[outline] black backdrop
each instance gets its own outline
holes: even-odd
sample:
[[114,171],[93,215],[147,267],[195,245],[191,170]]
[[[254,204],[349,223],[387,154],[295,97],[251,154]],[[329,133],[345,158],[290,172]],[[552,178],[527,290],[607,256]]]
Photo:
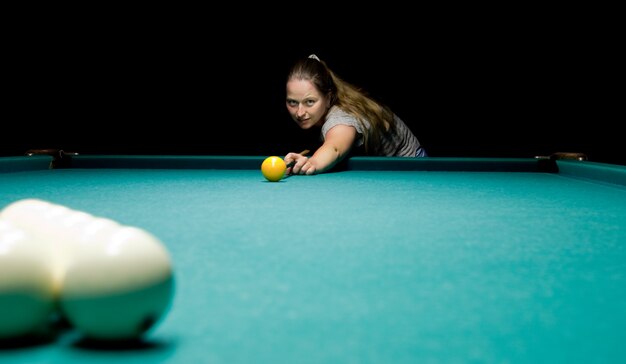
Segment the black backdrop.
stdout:
[[32,148],[56,148],[88,154],[177,154],[280,155],[314,145],[316,138],[297,129],[284,108],[284,76],[293,59],[315,53],[339,75],[387,104],[407,122],[432,156],[528,157],[562,151],[586,153],[592,161],[626,164],[619,130],[624,119],[623,111],[615,112],[619,97],[609,85],[616,82],[618,54],[610,39],[611,30],[576,20],[568,21],[556,16],[485,17],[471,20],[441,15],[428,23],[428,13],[410,22],[403,20],[373,23],[371,18],[355,28],[333,19],[328,25],[304,26],[294,19],[229,22],[218,26],[219,12],[207,17],[175,18],[162,17],[99,17],[85,16],[42,23],[28,22],[15,25],[4,51],[10,64],[0,154],[17,156]]

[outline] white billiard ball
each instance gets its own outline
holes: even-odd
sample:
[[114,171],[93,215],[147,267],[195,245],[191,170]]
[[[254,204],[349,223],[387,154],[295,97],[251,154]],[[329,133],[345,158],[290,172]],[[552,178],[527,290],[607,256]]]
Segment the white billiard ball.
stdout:
[[0,339],[23,337],[40,333],[47,329],[51,323],[55,310],[55,302],[53,268],[50,258],[52,252],[50,244],[35,238],[33,234],[16,226],[10,221],[0,218]]
[[113,225],[105,224],[107,228],[82,239],[74,248],[73,257],[67,261],[60,298],[60,309],[65,318],[88,339],[105,340],[130,340],[139,339],[158,322],[162,319],[169,308],[173,297],[174,283],[173,268],[169,254],[163,243],[145,230],[136,227],[121,225],[117,228]]
[[67,322],[83,333],[86,338],[105,340],[125,340],[138,339],[163,318],[173,299],[174,281],[172,264],[165,246],[155,236],[139,228],[121,225],[113,220],[94,216],[88,213],[38,199],[26,199],[15,202],[0,211],[0,217],[8,220],[33,235],[38,241],[48,243],[52,250],[49,255],[53,279],[53,293],[61,315]]
[[42,200],[33,198],[29,198],[16,201],[4,207],[0,213],[0,217],[11,220],[16,225],[22,227],[29,227],[41,225],[45,219],[50,219],[49,216],[60,215],[70,210],[68,208]]
[[49,259],[53,267],[53,274],[55,285],[55,295],[59,294],[65,269],[65,265],[77,237],[77,231],[79,231],[79,225],[88,223],[95,218],[91,215],[81,211],[71,209],[65,206],[38,199],[23,199],[6,206],[0,213],[0,218],[4,219],[33,235],[36,240],[52,244],[52,249]]

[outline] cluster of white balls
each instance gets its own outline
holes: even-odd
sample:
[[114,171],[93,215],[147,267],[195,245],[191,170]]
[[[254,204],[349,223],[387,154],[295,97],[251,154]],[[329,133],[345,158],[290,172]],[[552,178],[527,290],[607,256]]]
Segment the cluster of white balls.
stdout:
[[48,329],[54,317],[61,317],[86,338],[100,340],[137,340],[163,318],[173,299],[174,281],[173,269],[169,253],[162,242],[143,229],[119,224],[113,220],[94,216],[88,213],[38,199],[25,199],[14,202],[0,211],[0,339],[24,337],[37,334]]

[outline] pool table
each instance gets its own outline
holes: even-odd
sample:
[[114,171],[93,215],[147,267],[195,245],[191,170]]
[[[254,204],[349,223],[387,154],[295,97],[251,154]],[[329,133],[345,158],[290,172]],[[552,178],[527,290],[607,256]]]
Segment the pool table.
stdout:
[[169,310],[140,343],[108,345],[85,342],[70,329],[44,342],[0,342],[0,363],[367,363],[541,362],[584,363],[626,362],[626,166],[548,158],[351,158],[334,172],[311,176],[290,176],[278,182],[266,182],[259,168],[265,156],[226,156],[76,155],[62,157],[35,155],[0,158],[0,208],[20,199],[39,198],[145,229],[163,241],[172,257],[175,275],[175,290]]

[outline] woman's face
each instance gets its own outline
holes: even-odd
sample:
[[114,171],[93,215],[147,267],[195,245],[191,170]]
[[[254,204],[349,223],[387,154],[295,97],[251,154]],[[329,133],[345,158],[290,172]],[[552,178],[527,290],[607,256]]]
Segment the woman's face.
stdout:
[[324,122],[324,117],[330,106],[330,98],[319,92],[312,82],[307,80],[293,79],[287,82],[286,91],[286,106],[292,118],[298,125],[301,129],[309,129],[314,126],[321,126]]

